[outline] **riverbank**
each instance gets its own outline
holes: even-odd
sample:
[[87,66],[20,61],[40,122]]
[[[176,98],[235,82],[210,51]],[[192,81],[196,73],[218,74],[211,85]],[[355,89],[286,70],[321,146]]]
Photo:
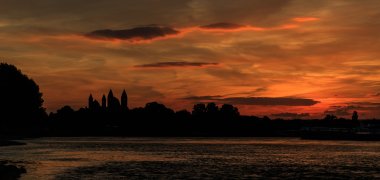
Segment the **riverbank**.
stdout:
[[0,147],[2,146],[6,146],[21,145],[26,145],[26,143],[16,141],[10,140],[0,140]]
[[0,161],[0,179],[5,180],[12,180],[20,178],[22,174],[26,173],[26,169],[25,168],[21,166],[13,165],[13,163],[9,161]]

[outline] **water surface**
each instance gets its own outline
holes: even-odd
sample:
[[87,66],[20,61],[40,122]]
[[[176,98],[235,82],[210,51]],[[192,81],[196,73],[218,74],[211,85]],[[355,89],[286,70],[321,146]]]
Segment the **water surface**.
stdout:
[[42,138],[22,141],[28,144],[24,146],[16,146],[0,147],[0,160],[6,160],[26,167],[28,172],[22,176],[22,179],[138,179],[262,179],[285,179],[304,178],[323,179],[327,178],[334,179],[371,178],[376,179],[380,178],[380,142],[344,141],[328,141],[302,140],[295,138],[112,138]]

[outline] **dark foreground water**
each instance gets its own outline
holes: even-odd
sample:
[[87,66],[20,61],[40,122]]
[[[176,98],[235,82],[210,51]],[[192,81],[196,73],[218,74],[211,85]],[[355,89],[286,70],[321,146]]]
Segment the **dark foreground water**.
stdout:
[[27,145],[21,146],[0,147],[0,160],[6,160],[16,164],[25,166],[28,172],[22,176],[22,179],[127,179],[294,179],[298,178],[307,179],[323,179],[327,178],[334,179],[380,179],[380,142],[330,141],[317,141],[301,140],[294,138],[40,138],[42,139],[26,140]]

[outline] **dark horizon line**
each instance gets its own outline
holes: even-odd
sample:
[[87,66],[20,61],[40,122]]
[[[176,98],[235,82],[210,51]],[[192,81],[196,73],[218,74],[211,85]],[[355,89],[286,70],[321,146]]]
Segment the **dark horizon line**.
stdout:
[[[331,115],[336,117],[339,119],[346,119],[350,117],[350,115],[348,114],[344,116],[335,116],[334,113],[325,113],[321,114],[320,118],[313,117],[315,118],[310,117],[310,113],[294,113],[288,112],[272,113],[268,115],[243,114],[238,113],[240,116],[255,117],[270,117],[274,119],[291,120],[321,120],[325,115],[325,117]],[[196,102],[193,106],[197,105],[198,104],[203,104],[206,106],[211,103],[214,103],[219,109],[220,107],[218,106],[228,105],[232,105],[234,108],[234,104],[226,103],[224,103],[220,101],[211,101],[209,102]],[[186,108],[180,108],[176,110],[176,109],[169,107],[159,101],[150,101],[144,104],[146,105],[150,103],[158,103],[163,105],[169,109],[173,110],[175,112],[186,111],[192,113],[191,109],[190,111]],[[213,100],[218,100],[223,99],[222,96],[202,96],[205,97],[211,97],[208,99]],[[83,106],[79,107],[76,111],[78,111],[82,109],[90,109],[90,102],[87,106]],[[66,106],[71,107],[69,108],[73,107],[69,105],[64,105],[54,111],[49,111],[48,113],[55,113],[59,110]],[[368,118],[364,119],[361,120],[380,120],[380,119],[376,118]],[[125,88],[124,88],[121,94],[121,100],[123,95],[123,94],[127,95]],[[96,98],[93,98],[92,93],[90,93],[89,97],[94,99],[92,100],[97,102]],[[113,96],[113,92],[112,88],[110,88],[108,96],[110,96],[110,92]],[[181,99],[190,99],[194,97],[195,96],[188,96],[190,97],[180,98]],[[138,107],[134,107],[129,110],[137,109],[145,107],[139,106]],[[125,103],[127,108],[129,109],[128,106],[128,98]],[[268,98],[266,97],[250,97],[253,98]],[[104,98],[106,94],[104,93],[102,94],[103,98]],[[272,105],[260,105],[263,106],[274,106]],[[114,98],[118,101],[120,100],[119,99],[115,97],[112,98]],[[277,106],[287,106],[285,105],[274,105]],[[320,102],[318,101],[314,101],[318,103]],[[354,110],[353,110],[353,112],[358,112]],[[237,110],[239,109],[236,106]],[[280,115],[283,114],[283,116]],[[108,103],[108,98],[107,101]]]

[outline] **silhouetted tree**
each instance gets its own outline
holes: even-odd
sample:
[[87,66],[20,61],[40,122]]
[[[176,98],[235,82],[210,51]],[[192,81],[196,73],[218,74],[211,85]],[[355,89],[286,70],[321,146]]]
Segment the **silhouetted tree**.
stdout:
[[39,86],[31,79],[25,75],[18,69],[14,66],[6,63],[1,63],[0,66],[0,126],[1,132],[18,133],[21,128],[23,132],[28,133],[34,130],[41,125],[41,121],[46,118],[46,114],[45,110],[42,106],[43,103],[42,94],[39,90]]
[[325,116],[324,120],[329,121],[337,120],[338,119],[337,116],[328,114],[328,115]]
[[177,111],[175,114],[176,115],[176,119],[181,120],[190,120],[191,116],[191,113],[188,111],[184,109],[184,110]]
[[164,117],[169,115],[174,114],[174,111],[168,108],[164,105],[156,102],[151,102],[146,104],[145,109],[146,113],[152,115],[157,116],[155,117],[159,118],[163,116],[165,116]]
[[199,104],[195,104],[193,107],[192,115],[195,116],[203,116],[206,112],[206,108],[205,104],[201,103]]
[[358,115],[357,111],[354,111],[352,117],[353,122],[354,121],[358,121]]
[[222,116],[222,118],[232,120],[230,119],[234,119],[237,118],[240,114],[237,108],[232,105],[228,104],[223,104],[220,110],[220,112]]
[[75,112],[71,107],[66,105],[67,106],[62,107],[62,108],[57,110],[57,115],[70,115],[74,113]]
[[211,102],[212,103],[208,103],[206,108],[206,112],[211,115],[216,115],[218,113],[219,109],[217,105],[215,103]]

